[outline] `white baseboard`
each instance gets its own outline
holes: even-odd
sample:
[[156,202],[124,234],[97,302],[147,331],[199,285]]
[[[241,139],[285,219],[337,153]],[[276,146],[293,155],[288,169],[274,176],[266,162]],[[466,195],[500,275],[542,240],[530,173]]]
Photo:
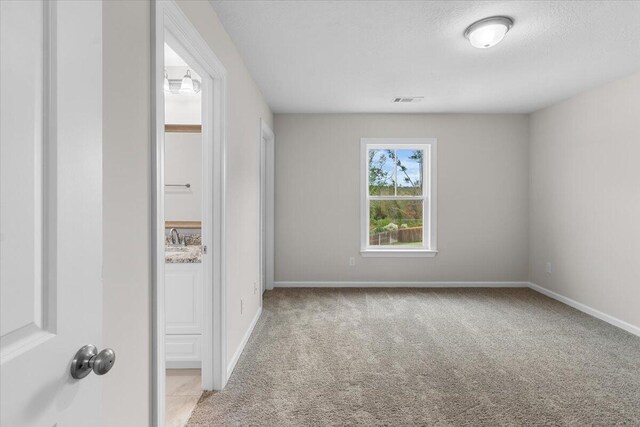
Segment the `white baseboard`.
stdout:
[[252,320],[250,325],[242,339],[227,368],[227,379],[230,377],[244,349],[258,321],[262,312],[262,307],[259,307],[258,311]]
[[640,336],[640,327],[628,323],[581,303],[552,291],[533,283],[529,283],[529,287],[534,290],[583,312],[597,318],[637,336]]
[[457,281],[443,281],[439,282],[435,281],[427,282],[377,281],[281,281],[273,283],[275,288],[373,288],[496,288],[519,287],[529,287],[529,282],[501,282],[479,281],[473,282]]

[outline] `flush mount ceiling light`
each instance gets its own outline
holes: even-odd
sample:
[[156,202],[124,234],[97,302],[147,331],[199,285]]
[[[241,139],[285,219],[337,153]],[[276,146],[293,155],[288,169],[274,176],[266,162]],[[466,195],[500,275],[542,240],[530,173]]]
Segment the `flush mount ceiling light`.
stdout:
[[495,16],[480,20],[472,24],[465,30],[464,35],[474,47],[483,49],[491,47],[497,44],[502,40],[513,25],[513,21],[511,18],[504,16]]

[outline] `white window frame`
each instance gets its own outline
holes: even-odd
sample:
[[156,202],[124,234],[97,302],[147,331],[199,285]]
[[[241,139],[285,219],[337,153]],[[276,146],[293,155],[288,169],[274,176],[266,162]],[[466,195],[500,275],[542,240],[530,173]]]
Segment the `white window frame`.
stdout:
[[[360,216],[361,224],[361,256],[366,257],[434,257],[437,253],[436,200],[437,154],[437,138],[361,138],[361,212]],[[370,215],[369,204],[371,200],[402,200],[407,198],[402,196],[369,196],[369,176],[368,153],[369,149],[416,149],[423,150],[423,195],[424,199],[423,216],[423,247],[413,248],[386,246],[369,246],[369,225]]]

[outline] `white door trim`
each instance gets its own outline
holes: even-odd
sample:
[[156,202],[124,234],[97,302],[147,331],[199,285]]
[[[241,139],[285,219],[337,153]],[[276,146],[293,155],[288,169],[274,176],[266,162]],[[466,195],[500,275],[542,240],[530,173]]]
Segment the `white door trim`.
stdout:
[[184,57],[202,78],[203,115],[202,120],[203,155],[203,219],[202,223],[203,245],[207,245],[209,259],[203,258],[204,276],[204,321],[202,349],[202,387],[208,390],[222,390],[228,380],[226,368],[226,289],[225,258],[226,254],[225,209],[225,192],[227,83],[226,69],[178,6],[173,0],[158,0],[152,8],[152,176],[152,297],[153,321],[152,348],[153,372],[152,393],[153,425],[158,426],[164,425],[165,413],[165,366],[164,269],[164,95],[163,87],[164,69],[164,43],[169,41],[178,54]]
[[260,162],[260,245],[259,249],[260,257],[260,279],[261,293],[274,288],[274,184],[275,162],[275,137],[273,131],[263,119],[260,119],[260,128],[259,144]]

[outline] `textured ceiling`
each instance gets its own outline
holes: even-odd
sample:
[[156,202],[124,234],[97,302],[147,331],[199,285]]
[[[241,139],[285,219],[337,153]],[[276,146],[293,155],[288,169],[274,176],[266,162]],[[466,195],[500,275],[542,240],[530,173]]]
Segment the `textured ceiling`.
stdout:
[[[640,1],[304,1],[213,1],[213,6],[274,112],[530,112],[640,69]],[[462,35],[467,26],[476,20],[493,15],[509,15],[516,23],[501,44],[489,49],[474,49]],[[395,96],[425,96],[421,103],[400,105],[390,103]]]

